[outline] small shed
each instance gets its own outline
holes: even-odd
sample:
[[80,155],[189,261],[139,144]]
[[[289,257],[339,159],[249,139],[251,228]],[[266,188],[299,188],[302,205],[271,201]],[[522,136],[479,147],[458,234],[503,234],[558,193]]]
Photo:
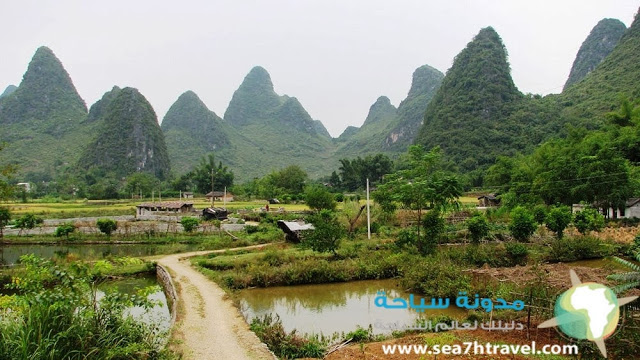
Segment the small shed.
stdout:
[[172,215],[189,213],[194,212],[193,203],[187,202],[154,202],[150,203],[144,203],[137,206],[136,216],[155,215],[166,215],[168,214]]
[[31,184],[27,182],[20,182],[22,183],[17,183],[16,186],[23,189],[26,192],[31,192]]
[[[225,192],[219,191],[214,191],[206,194],[205,196],[209,201],[213,197],[214,201],[220,201],[233,202],[234,200],[234,195],[228,192],[227,191],[225,196]],[[226,196],[226,201],[225,199]]]
[[228,218],[228,212],[226,209],[222,208],[215,207],[213,208],[209,207],[211,208],[205,208],[202,212],[202,216],[204,220],[224,220]]
[[183,192],[182,194],[182,198],[187,199],[193,199],[194,195],[193,192]]
[[499,206],[501,200],[497,198],[495,194],[488,194],[486,195],[482,195],[477,198],[478,200],[478,207],[495,207]]
[[316,230],[312,224],[308,224],[301,221],[297,222],[278,220],[277,225],[285,234],[285,239],[290,242],[299,243],[305,231]]

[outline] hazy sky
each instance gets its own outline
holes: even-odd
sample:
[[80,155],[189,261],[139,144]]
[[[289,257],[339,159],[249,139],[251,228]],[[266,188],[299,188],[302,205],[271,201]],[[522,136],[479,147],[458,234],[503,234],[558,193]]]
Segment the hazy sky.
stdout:
[[453,59],[482,27],[493,26],[501,36],[508,50],[514,80],[520,91],[543,94],[560,92],[579,47],[595,24],[604,17],[617,18],[629,26],[640,4],[637,0],[554,0],[550,1],[488,0],[409,1],[403,0],[306,0],[152,1],[131,0],[87,1],[16,1],[0,0],[0,43],[4,49],[0,61],[0,92],[9,84],[18,85],[35,50],[42,45],[50,47],[65,66],[80,94],[90,106],[114,85],[137,87],[154,106],[160,121],[173,102],[186,90],[194,90],[211,110],[222,116],[234,92],[252,67],[259,64],[269,70],[277,93],[297,97],[313,118],[321,120],[333,136],[338,136],[348,125],[361,126],[370,106],[381,95],[387,95],[396,107],[408,92],[413,71],[425,63],[445,72],[451,66]]

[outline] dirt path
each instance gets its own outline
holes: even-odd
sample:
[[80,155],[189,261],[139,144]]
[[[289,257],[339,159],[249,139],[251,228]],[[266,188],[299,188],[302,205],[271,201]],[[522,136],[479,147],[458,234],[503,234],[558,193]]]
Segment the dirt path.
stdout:
[[[253,359],[276,359],[273,355],[249,328],[237,309],[227,297],[224,291],[216,284],[208,279],[190,265],[188,257],[226,251],[227,250],[203,251],[170,255],[157,260],[160,264],[169,270],[177,287],[179,314],[174,333],[179,340],[178,347],[182,348],[185,358],[201,360],[210,359],[238,360]],[[242,248],[248,249],[266,246],[266,244]]]

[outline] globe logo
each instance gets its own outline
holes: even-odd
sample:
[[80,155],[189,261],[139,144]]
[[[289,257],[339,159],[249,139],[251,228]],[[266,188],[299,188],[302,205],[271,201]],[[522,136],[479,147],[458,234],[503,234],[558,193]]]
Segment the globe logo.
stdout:
[[582,283],[574,270],[570,270],[570,275],[572,287],[557,298],[554,310],[555,317],[540,324],[537,328],[544,328],[556,326],[565,334],[576,339],[593,341],[598,347],[602,354],[606,359],[606,349],[604,340],[613,334],[618,324],[620,312],[619,307],[635,300],[637,296],[618,299],[615,293],[606,286],[595,283]]
[[605,339],[615,332],[619,318],[619,310],[617,297],[612,290],[602,285],[594,283],[585,283],[574,287],[562,294],[557,301],[554,310],[554,314],[556,318],[563,318],[565,321],[559,324],[560,330],[567,335],[577,339],[585,339],[593,341],[600,339]]

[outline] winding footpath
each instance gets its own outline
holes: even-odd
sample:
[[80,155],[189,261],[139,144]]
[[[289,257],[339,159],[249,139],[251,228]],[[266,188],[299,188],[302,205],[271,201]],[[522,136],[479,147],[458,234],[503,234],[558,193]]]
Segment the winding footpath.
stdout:
[[237,309],[222,289],[215,283],[199,272],[190,265],[189,257],[232,250],[258,248],[265,246],[265,244],[240,248],[184,253],[171,255],[161,258],[157,263],[168,269],[177,288],[178,300],[178,316],[173,333],[173,337],[179,340],[177,346],[182,348],[185,359],[203,360],[208,359],[239,360],[252,359],[258,360],[267,359],[272,360],[276,358],[249,328]]

